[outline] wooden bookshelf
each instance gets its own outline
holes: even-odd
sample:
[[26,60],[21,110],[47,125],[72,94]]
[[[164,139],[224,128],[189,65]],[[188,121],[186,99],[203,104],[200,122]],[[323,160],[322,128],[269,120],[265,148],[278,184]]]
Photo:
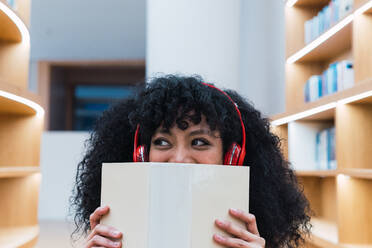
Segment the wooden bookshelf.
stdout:
[[28,91],[28,70],[30,41],[27,28],[29,16],[30,0],[17,0],[17,10],[11,9],[4,0],[0,0],[0,103],[0,147],[3,147],[0,151],[0,247],[33,247],[36,243],[39,231],[37,216],[39,187],[41,178],[39,165],[40,161],[40,142],[43,123],[43,110],[40,106],[40,97]]
[[299,170],[301,171],[296,170],[296,175],[300,177],[335,177],[339,175],[343,175],[356,178],[365,179],[372,179],[372,169],[353,169],[349,168],[347,169],[327,170],[318,170],[310,171],[312,170],[305,171]]
[[35,166],[21,166],[13,167],[15,166],[11,167],[0,167],[0,178],[8,178],[23,177],[38,173],[40,173],[40,168]]
[[[314,133],[328,126],[335,126],[336,138],[336,149],[337,169],[328,171],[310,170],[296,170],[296,176],[304,188],[304,192],[309,201],[314,214],[312,218],[313,229],[305,247],[372,248],[372,242],[372,177],[372,55],[372,0],[354,0],[354,9],[335,25],[339,27],[337,31],[332,31],[330,35],[325,35],[313,44],[304,44],[304,23],[316,15],[330,1],[316,0],[297,0],[292,7],[286,6],[285,12],[286,22],[286,53],[287,61],[285,66],[286,80],[286,112],[272,117],[272,129],[282,140],[282,150],[284,155],[296,169],[299,164],[305,168],[314,168],[308,153],[312,152]],[[322,73],[331,63],[345,59],[352,60],[354,64],[354,87],[323,97],[316,101],[307,103],[304,100],[304,85],[310,76]]]
[[[2,32],[0,32],[0,38],[2,41],[19,42],[22,40],[22,36],[20,31],[17,26],[11,18],[2,11],[0,13],[0,21],[2,29]],[[1,0],[0,3],[1,4],[5,5],[7,8],[11,9],[6,2],[6,1]]]
[[36,244],[37,238],[39,231],[39,227],[37,226],[24,226],[26,227],[6,228],[0,228],[0,246],[3,247],[20,247],[25,248],[32,247]]

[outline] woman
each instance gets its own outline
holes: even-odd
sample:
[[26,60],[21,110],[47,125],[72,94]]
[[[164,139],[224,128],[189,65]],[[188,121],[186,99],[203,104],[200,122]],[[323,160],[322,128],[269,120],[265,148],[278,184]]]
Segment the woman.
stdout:
[[[109,212],[109,206],[100,207],[101,162],[133,162],[143,147],[148,148],[144,152],[150,162],[170,162],[214,164],[224,164],[227,156],[231,156],[231,144],[239,145],[246,156],[240,154],[241,165],[250,165],[250,213],[234,209],[229,209],[229,214],[245,223],[246,229],[242,229],[224,220],[216,219],[216,226],[230,234],[231,238],[214,234],[213,239],[224,247],[298,247],[309,232],[310,226],[309,208],[308,203],[298,185],[293,172],[281,154],[279,138],[270,132],[269,120],[261,117],[260,113],[235,92],[230,90],[223,92],[211,85],[205,84],[200,77],[183,77],[170,75],[153,79],[138,96],[124,101],[105,112],[97,123],[89,141],[88,151],[78,166],[76,185],[72,202],[75,212],[76,234],[80,231],[88,235],[85,247],[121,247],[121,241],[114,242],[109,239],[126,238],[124,234],[114,228],[99,224],[100,218]],[[134,147],[134,139],[138,139],[140,149]]]

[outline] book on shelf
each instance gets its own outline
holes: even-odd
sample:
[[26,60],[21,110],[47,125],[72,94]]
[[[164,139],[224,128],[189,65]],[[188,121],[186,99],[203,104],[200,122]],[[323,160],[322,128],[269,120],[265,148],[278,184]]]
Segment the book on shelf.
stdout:
[[332,127],[320,131],[316,133],[316,150],[315,148],[316,153],[315,156],[316,166],[315,170],[333,170],[337,169],[337,164],[335,154],[335,129],[336,128]]
[[305,44],[307,44],[314,40],[334,25],[352,11],[353,7],[353,0],[333,0],[320,11],[311,19],[306,21],[304,25],[305,31]]
[[322,75],[312,75],[309,79],[305,84],[304,89],[304,98],[305,102],[309,102],[314,101],[324,96],[329,95],[342,90],[350,88],[354,85],[354,75],[353,62],[351,61],[345,60],[340,62],[332,63],[329,68],[322,73]]
[[7,0],[7,4],[14,10],[15,10],[17,5],[17,1],[15,0]]

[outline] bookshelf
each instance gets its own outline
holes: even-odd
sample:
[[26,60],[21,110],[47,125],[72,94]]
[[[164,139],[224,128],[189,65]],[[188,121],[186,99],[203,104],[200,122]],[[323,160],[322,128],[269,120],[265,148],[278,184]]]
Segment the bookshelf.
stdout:
[[[315,16],[325,6],[329,4],[330,0],[288,0],[285,7],[286,29],[286,62],[285,66],[286,80],[286,112],[272,117],[272,129],[283,141],[282,150],[285,157],[297,168],[304,168],[296,170],[297,177],[304,187],[304,191],[315,214],[312,218],[313,229],[305,247],[317,248],[322,247],[353,248],[372,248],[372,174],[372,55],[372,0],[354,0],[353,9],[346,15],[312,42],[305,44],[305,22]],[[331,94],[312,102],[304,102],[304,86],[309,77],[316,74],[321,74],[330,64],[345,59],[354,61],[354,87]],[[335,126],[336,136],[336,150],[337,170],[313,170],[314,159],[308,154],[314,152],[314,143],[312,139],[317,131],[330,125]]]
[[0,197],[1,201],[0,208],[0,247],[20,247],[24,248],[33,247],[36,243],[39,231],[37,216],[39,186],[41,178],[39,165],[40,159],[40,142],[43,123],[44,110],[40,105],[39,96],[28,91],[28,71],[30,40],[27,27],[29,16],[30,0],[17,0],[13,9],[5,0],[0,0],[0,148]]

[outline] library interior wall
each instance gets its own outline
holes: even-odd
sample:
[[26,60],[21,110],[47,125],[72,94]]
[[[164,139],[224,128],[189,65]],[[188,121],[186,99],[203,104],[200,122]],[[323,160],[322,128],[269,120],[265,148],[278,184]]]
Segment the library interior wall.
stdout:
[[30,90],[37,91],[37,64],[39,60],[63,61],[84,60],[108,60],[141,59],[145,59],[146,0],[127,0],[123,1],[113,0],[84,0],[80,1],[66,0],[62,1],[56,0],[32,0],[31,11],[31,26],[30,30],[31,38],[30,71]]
[[284,1],[271,0],[247,1],[241,1],[240,60],[240,89],[239,91],[255,104],[254,106],[268,116],[286,111],[285,110],[285,81],[284,77],[285,49],[284,10]]
[[[264,0],[260,1],[230,0],[177,1],[178,6],[172,0],[158,0],[154,6],[154,0],[141,0],[77,1],[66,0],[62,2],[54,0],[46,1],[32,0],[30,88],[36,89],[37,61],[41,60],[140,59],[146,58],[149,75],[157,71],[171,72],[198,73],[210,80],[222,83],[221,87],[234,88],[253,102],[255,106],[267,115],[284,111],[284,19],[282,1]],[[65,220],[67,211],[67,201],[71,191],[71,181],[74,175],[79,155],[87,134],[64,132],[46,132],[43,134],[41,167],[43,176],[39,207],[39,219],[54,219]],[[169,21],[172,16],[168,11],[170,7],[179,10],[175,13],[183,27],[178,29],[171,23],[168,30],[163,27],[154,27],[156,17],[159,25]],[[169,39],[187,39],[178,44],[189,44],[178,48],[174,41],[169,48],[161,44],[160,35],[156,36],[155,32],[174,34]],[[204,24],[194,28],[188,21],[190,16]],[[148,20],[155,19],[146,32],[146,10]],[[157,18],[166,10],[164,18]],[[199,53],[191,53],[192,48]],[[59,183],[62,179],[66,182]]]
[[218,86],[235,89],[239,89],[239,64],[240,0],[224,0],[220,1],[210,0],[181,0],[177,1],[171,0],[147,0],[147,37],[146,62],[147,76],[155,76],[157,72],[170,73],[179,73],[187,75],[198,74],[202,76],[207,82],[215,82]]

